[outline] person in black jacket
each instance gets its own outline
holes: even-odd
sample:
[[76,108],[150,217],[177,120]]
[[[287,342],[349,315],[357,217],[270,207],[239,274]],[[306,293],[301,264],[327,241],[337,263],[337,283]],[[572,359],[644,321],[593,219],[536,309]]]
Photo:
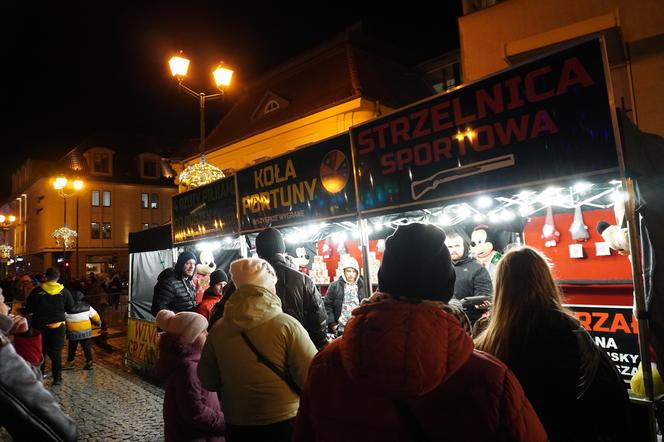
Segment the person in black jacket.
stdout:
[[45,360],[46,356],[50,357],[53,379],[53,385],[58,385],[62,383],[61,372],[61,355],[65,338],[65,313],[71,311],[73,304],[72,294],[61,284],[57,282],[60,276],[59,270],[55,268],[48,268],[46,272],[46,281],[42,283],[31,292],[26,302],[24,313],[32,315],[32,326],[42,334],[42,346],[44,357],[44,364],[42,364],[42,372],[45,372]]
[[445,243],[449,250],[452,260],[456,276],[456,280],[454,288],[454,298],[458,299],[462,303],[464,310],[473,325],[479,319],[490,304],[486,302],[474,303],[464,302],[466,298],[478,296],[491,296],[493,288],[490,275],[486,269],[471,258],[468,253],[468,246],[463,239],[458,233],[452,232],[445,238]]
[[319,349],[327,344],[327,316],[321,295],[310,277],[301,273],[290,266],[285,257],[285,246],[283,238],[280,232],[273,228],[267,228],[256,237],[256,251],[259,257],[269,262],[275,270],[278,280],[276,287],[277,294],[281,301],[283,311],[297,319],[307,331],[315,346]]
[[341,336],[353,309],[359,305],[366,296],[362,277],[359,276],[359,267],[358,263],[354,258],[350,257],[345,260],[342,264],[343,268],[343,274],[329,286],[324,302],[327,314],[327,322],[329,331],[337,336]]
[[158,277],[158,281],[154,288],[153,299],[151,309],[152,314],[156,317],[157,313],[161,310],[166,309],[176,312],[187,311],[193,311],[196,307],[195,295],[196,291],[192,281],[195,271],[197,259],[193,252],[185,251],[179,255],[174,268],[165,269]]
[[18,317],[9,317],[7,305],[0,303],[0,425],[6,429],[14,440],[45,441],[75,441],[77,437],[77,427],[75,422],[63,412],[52,395],[47,391],[23,358],[16,353],[13,346],[6,335],[25,332],[28,327],[25,319]]

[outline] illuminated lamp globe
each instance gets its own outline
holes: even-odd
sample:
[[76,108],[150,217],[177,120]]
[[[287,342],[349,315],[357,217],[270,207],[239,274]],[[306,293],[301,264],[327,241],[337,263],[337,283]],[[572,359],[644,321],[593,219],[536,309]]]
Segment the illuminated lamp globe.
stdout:
[[179,176],[179,182],[190,189],[193,189],[210,183],[225,177],[225,174],[217,167],[206,162],[204,155],[201,155],[199,162],[184,169]]
[[56,241],[57,246],[63,246],[66,248],[72,247],[75,243],[77,235],[77,232],[65,226],[63,226],[53,231],[52,236]]

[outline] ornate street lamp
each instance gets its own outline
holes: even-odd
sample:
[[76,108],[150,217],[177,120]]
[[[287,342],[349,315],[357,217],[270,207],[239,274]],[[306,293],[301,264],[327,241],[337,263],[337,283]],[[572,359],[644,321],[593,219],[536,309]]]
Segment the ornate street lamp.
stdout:
[[206,162],[205,155],[205,102],[217,99],[224,97],[224,88],[230,85],[232,78],[233,70],[226,68],[221,61],[214,71],[213,76],[219,93],[208,95],[203,92],[196,92],[187,86],[182,82],[187,73],[190,61],[186,58],[182,56],[182,51],[179,55],[173,56],[169,61],[169,65],[173,76],[177,79],[179,87],[193,97],[197,98],[199,102],[200,119],[199,123],[200,129],[200,158],[198,163],[189,166],[182,171],[179,177],[179,182],[191,189],[204,185],[224,177],[224,173],[218,168]]
[[[53,231],[52,236],[56,240],[56,244],[63,247],[63,270],[65,266],[64,264],[66,257],[66,252],[67,248],[71,248],[76,242],[77,232],[67,227],[67,199],[83,189],[84,183],[81,179],[70,180],[63,176],[59,176],[53,180],[53,187],[63,199],[64,214],[63,219],[63,226],[58,228]],[[78,197],[77,199],[76,222],[78,225]],[[79,258],[77,253],[76,259]]]

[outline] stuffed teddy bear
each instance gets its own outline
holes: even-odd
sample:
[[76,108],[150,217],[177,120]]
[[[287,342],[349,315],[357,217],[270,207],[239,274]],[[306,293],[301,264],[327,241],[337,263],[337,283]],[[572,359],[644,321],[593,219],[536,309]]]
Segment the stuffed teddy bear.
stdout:
[[478,263],[487,269],[493,282],[496,268],[498,262],[502,256],[498,251],[494,250],[494,246],[492,238],[492,232],[487,225],[477,225],[471,233],[470,252]]
[[605,221],[600,221],[597,225],[596,229],[610,248],[622,255],[629,255],[629,244],[627,228],[622,228],[616,225],[612,225]]
[[296,250],[296,254],[295,261],[298,266],[298,270],[302,273],[309,274],[308,263],[309,265],[309,255],[304,247],[297,247]]
[[196,265],[196,272],[193,278],[194,287],[196,288],[196,304],[198,305],[202,301],[204,292],[209,287],[210,275],[216,269],[216,265],[214,261],[214,257],[212,252],[207,250],[201,252],[199,256],[199,264]]

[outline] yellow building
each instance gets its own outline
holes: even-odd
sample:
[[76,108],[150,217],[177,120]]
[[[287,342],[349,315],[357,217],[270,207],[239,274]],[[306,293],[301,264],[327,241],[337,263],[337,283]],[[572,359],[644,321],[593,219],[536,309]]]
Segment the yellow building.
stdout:
[[459,18],[459,25],[462,68],[465,82],[470,82],[494,73],[511,65],[579,38],[594,35],[603,35],[606,39],[616,106],[624,108],[631,119],[644,131],[664,135],[664,121],[662,110],[664,99],[664,82],[661,77],[664,70],[664,5],[661,0],[584,0],[580,2],[571,0],[542,1],[538,0],[511,0],[500,2],[489,0],[464,0],[464,16]]
[[[128,269],[128,233],[170,222],[171,212],[171,197],[177,190],[173,182],[174,175],[167,160],[160,155],[150,151],[141,152],[139,147],[135,149],[115,149],[107,144],[93,144],[87,143],[74,149],[57,162],[27,160],[12,176],[12,199],[2,207],[2,212],[13,213],[17,220],[8,233],[7,240],[13,247],[14,263],[10,268],[17,272],[39,273],[51,266],[59,266],[73,277],[81,277],[90,272],[122,273]],[[51,234],[65,224],[78,233],[76,244],[67,248],[64,261],[62,248]],[[68,185],[59,191],[54,188],[54,178],[62,175],[69,179]],[[83,189],[75,190],[72,184],[75,179],[83,180]]]
[[[421,75],[377,54],[372,48],[374,43],[368,41],[357,27],[272,70],[248,86],[222,120],[206,139],[206,160],[229,174],[263,160],[344,132],[353,126],[432,94],[434,90]],[[191,147],[180,152],[181,163],[177,168],[178,173],[185,167],[198,161],[198,151]]]

